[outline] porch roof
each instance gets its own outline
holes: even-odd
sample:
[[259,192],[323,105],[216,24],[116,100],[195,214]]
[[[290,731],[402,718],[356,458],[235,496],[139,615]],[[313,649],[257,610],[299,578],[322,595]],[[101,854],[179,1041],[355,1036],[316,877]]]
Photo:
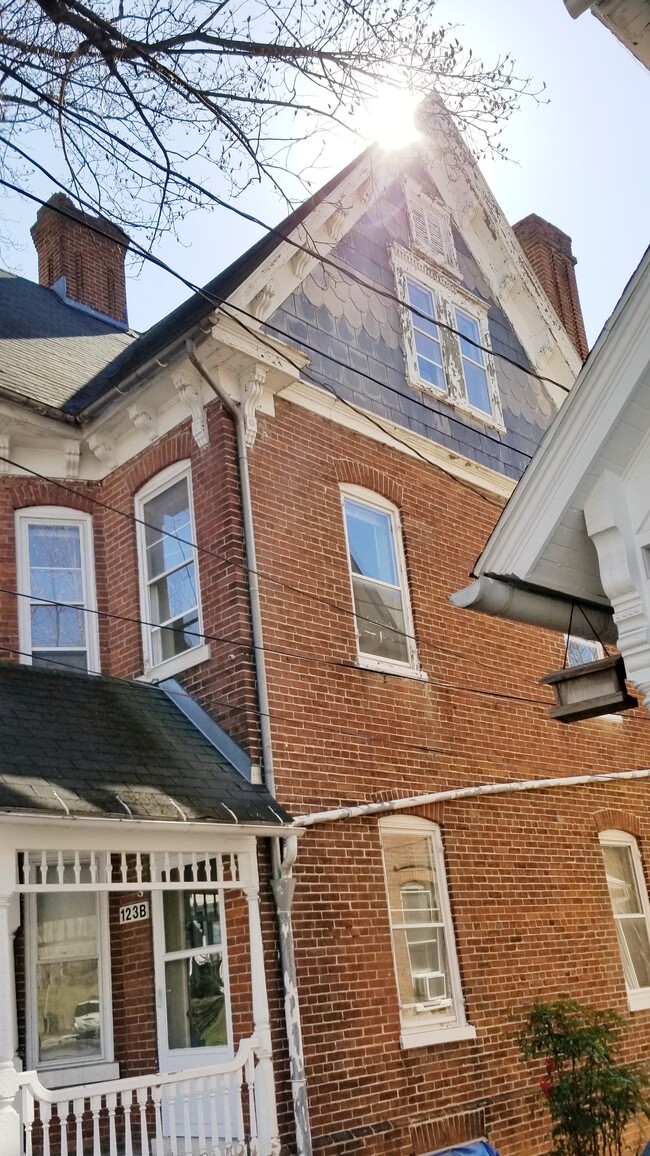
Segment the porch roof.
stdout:
[[277,827],[292,820],[263,786],[250,783],[176,704],[175,695],[143,683],[81,673],[0,662],[0,811],[147,820],[267,824]]

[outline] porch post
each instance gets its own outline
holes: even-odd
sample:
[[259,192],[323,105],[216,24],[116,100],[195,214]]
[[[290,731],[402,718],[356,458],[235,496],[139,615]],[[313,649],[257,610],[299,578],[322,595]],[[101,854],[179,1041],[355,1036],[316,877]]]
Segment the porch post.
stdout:
[[256,884],[245,886],[245,892],[248,904],[252,995],[254,1031],[259,1043],[255,1085],[260,1151],[260,1156],[277,1156],[280,1150],[279,1142],[269,1014],[259,900],[259,888]]
[[15,1106],[18,1083],[15,1061],[17,1042],[17,1030],[14,963],[14,934],[19,922],[18,896],[15,891],[15,852],[11,849],[0,850],[0,1153],[4,1156],[21,1156],[22,1147],[20,1118]]

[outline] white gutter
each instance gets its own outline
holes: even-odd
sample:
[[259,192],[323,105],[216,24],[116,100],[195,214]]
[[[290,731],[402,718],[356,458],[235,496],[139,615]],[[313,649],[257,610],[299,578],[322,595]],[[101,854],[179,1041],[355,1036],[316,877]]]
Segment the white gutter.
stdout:
[[572,602],[569,596],[557,597],[511,585],[509,581],[483,575],[467,587],[449,596],[449,601],[457,608],[477,611],[534,626],[543,627],[562,633],[570,633],[578,637],[615,644],[618,636],[612,615],[589,604],[587,617],[581,608],[579,600]]
[[650,778],[650,768],[629,771],[601,773],[584,775],[493,783],[447,790],[389,801],[363,804],[314,813],[296,817],[293,825],[299,829],[323,823],[395,812],[425,805],[479,797],[583,785],[622,780],[633,780]]
[[[312,1146],[294,948],[291,909],[295,885],[292,870],[297,851],[297,841],[290,837],[285,840],[284,853],[281,857],[278,839],[271,839],[272,886],[277,912],[285,1002],[285,1018],[290,1067],[297,1150],[298,1156],[312,1156]],[[270,794],[275,795],[272,740],[262,621],[246,436],[243,411],[226,392],[218,379],[198,360],[193,342],[187,342],[186,347],[188,359],[233,417],[237,435],[238,461],[255,667],[262,753],[263,777]]]

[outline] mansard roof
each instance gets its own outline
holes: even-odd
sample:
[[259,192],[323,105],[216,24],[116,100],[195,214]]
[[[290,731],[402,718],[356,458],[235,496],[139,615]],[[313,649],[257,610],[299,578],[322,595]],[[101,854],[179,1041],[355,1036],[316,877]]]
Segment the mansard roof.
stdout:
[[202,709],[174,683],[167,691],[148,684],[76,672],[4,662],[0,664],[0,811],[74,817],[266,825],[275,830],[291,819],[263,786],[251,783],[237,767],[251,766],[247,757]]

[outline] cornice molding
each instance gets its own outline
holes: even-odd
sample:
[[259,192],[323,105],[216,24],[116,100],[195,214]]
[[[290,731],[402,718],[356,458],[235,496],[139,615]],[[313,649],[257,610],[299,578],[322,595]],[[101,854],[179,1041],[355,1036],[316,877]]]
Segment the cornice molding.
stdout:
[[312,384],[300,381],[284,389],[279,396],[284,400],[299,406],[410,457],[424,458],[431,464],[452,475],[490,492],[505,500],[509,498],[516,485],[515,481],[472,460],[447,449],[443,446],[392,422],[373,414],[372,419],[360,408],[340,401],[328,391]]

